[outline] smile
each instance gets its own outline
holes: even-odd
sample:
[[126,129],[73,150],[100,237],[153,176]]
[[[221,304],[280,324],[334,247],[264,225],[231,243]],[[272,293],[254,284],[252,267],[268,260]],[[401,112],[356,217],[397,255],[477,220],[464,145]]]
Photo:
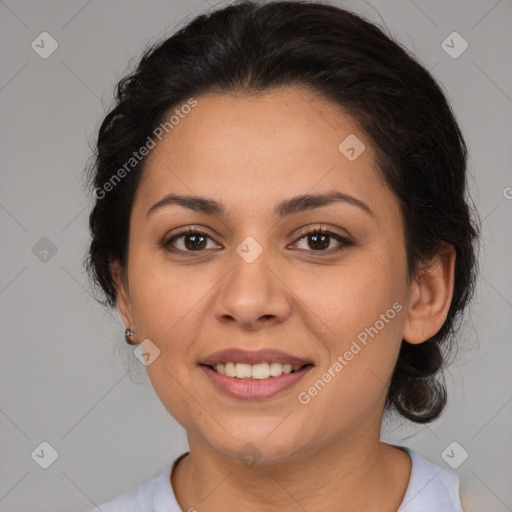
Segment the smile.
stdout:
[[294,373],[300,369],[303,365],[284,364],[277,362],[264,362],[254,365],[243,363],[228,362],[224,364],[220,363],[215,365],[211,368],[218,373],[229,377],[241,379],[257,379],[259,380],[268,379],[272,377],[278,377],[284,374]]
[[198,366],[207,377],[213,388],[230,397],[245,400],[267,399],[278,395],[296,384],[313,368],[313,364],[306,364],[295,368],[291,365],[278,363],[260,363],[252,365],[241,363],[220,363],[214,366],[202,365]]

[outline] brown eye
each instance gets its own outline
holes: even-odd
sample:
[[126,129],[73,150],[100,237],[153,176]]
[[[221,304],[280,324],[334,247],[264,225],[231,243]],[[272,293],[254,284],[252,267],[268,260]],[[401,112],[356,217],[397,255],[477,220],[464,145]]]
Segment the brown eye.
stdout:
[[312,249],[317,250],[327,249],[329,247],[330,237],[331,236],[319,233],[315,233],[308,235],[308,237],[310,243],[309,245]]
[[[347,238],[337,233],[327,230],[325,230],[316,228],[312,230],[300,233],[300,236],[296,243],[297,244],[305,240],[307,244],[306,251],[310,252],[327,253],[337,252],[351,245],[355,244]],[[331,248],[332,240],[333,239],[338,242],[337,246]]]
[[207,237],[205,237],[199,234],[191,234],[189,235],[185,235],[184,238],[185,242],[185,246],[188,250],[192,250],[201,249],[205,248],[206,244]]
[[[170,239],[163,243],[163,247],[172,252],[181,252],[185,253],[190,252],[204,252],[203,250],[207,248],[208,240],[212,240],[207,233],[192,229],[188,229],[188,230],[172,237]],[[215,243],[213,249],[218,247]]]

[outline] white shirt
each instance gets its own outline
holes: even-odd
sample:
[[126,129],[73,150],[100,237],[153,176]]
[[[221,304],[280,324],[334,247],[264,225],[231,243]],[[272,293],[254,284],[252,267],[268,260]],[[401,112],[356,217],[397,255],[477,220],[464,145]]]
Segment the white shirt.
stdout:
[[[440,467],[429,462],[416,452],[408,448],[400,447],[409,453],[412,461],[412,468],[409,483],[403,501],[397,512],[464,512],[461,505],[459,495],[459,478],[457,474],[451,471]],[[127,492],[87,512],[186,512],[179,507],[170,482],[170,474],[176,463],[188,453],[184,453],[168,465],[163,473],[155,479],[144,482]]]

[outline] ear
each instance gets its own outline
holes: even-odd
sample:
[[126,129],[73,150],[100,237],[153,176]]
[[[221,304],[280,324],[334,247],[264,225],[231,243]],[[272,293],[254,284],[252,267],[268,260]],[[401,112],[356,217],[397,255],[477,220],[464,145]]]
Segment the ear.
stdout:
[[422,270],[411,285],[409,303],[406,320],[402,335],[403,339],[412,344],[422,343],[436,334],[442,326],[447,316],[453,294],[455,261],[456,255],[454,247],[449,244],[443,244],[438,252]]
[[117,260],[110,263],[110,269],[116,290],[117,307],[122,318],[125,324],[125,327],[134,329],[134,324],[132,312],[130,294],[126,272],[121,266]]

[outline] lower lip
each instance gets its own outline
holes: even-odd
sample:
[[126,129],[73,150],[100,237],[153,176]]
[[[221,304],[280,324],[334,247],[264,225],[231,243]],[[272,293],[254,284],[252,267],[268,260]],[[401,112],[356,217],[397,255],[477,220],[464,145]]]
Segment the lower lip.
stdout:
[[208,366],[200,365],[202,370],[216,387],[221,391],[233,397],[240,399],[259,399],[272,397],[296,384],[306,374],[311,370],[313,366],[309,365],[302,368],[295,372],[265,379],[239,379],[234,377],[230,377],[216,372]]

